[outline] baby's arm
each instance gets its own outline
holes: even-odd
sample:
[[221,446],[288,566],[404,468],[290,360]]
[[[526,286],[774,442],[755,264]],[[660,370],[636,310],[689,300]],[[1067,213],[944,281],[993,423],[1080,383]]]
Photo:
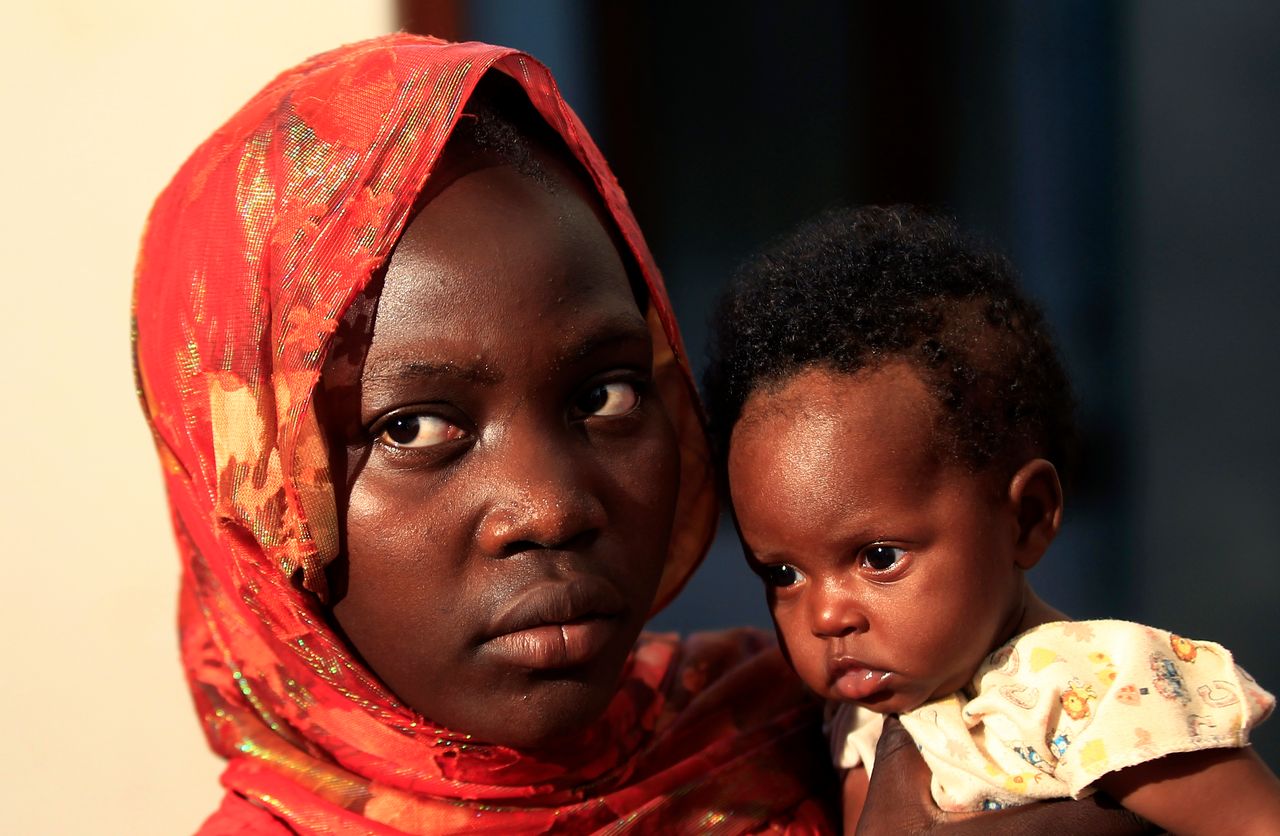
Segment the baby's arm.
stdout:
[[866,798],[869,782],[865,766],[860,765],[846,771],[842,783],[842,816],[844,833],[851,834],[855,832]]
[[[955,836],[991,836],[1036,833],[1086,833],[1092,836],[1126,836],[1151,832],[1149,826],[1134,814],[1097,793],[1078,801],[1065,800],[1040,802],[983,813],[944,813],[935,806],[930,793],[930,771],[911,738],[895,717],[886,718],[886,722],[876,752],[876,770],[869,783],[867,798],[856,832],[862,836],[914,834],[951,834]],[[854,833],[846,823],[846,833]]]
[[1172,833],[1183,834],[1280,834],[1280,782],[1250,748],[1204,750],[1170,755],[1106,775],[1096,782],[1099,788],[1129,809]]

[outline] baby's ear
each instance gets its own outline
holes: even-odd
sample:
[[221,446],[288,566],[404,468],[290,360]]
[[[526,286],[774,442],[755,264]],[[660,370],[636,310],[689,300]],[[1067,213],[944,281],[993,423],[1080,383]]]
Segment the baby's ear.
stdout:
[[1063,505],[1063,492],[1056,469],[1052,463],[1041,457],[1026,462],[1011,478],[1009,484],[1009,499],[1016,515],[1018,534],[1015,549],[1015,561],[1020,568],[1030,569],[1038,562],[1056,536],[1061,524]]

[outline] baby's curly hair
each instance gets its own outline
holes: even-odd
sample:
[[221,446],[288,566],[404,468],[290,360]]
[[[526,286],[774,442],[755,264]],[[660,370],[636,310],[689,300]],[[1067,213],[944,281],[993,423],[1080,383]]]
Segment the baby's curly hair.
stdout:
[[748,398],[758,390],[779,386],[800,371],[821,366],[849,374],[899,359],[912,364],[939,404],[938,454],[975,472],[994,466],[1015,469],[1033,455],[1051,460],[1067,484],[1075,455],[1074,400],[1041,311],[1020,292],[1012,265],[1003,254],[961,233],[953,221],[907,205],[838,210],[818,217],[773,244],[740,268],[714,313],[710,363],[704,378],[714,447],[722,471],[727,458],[729,438]]

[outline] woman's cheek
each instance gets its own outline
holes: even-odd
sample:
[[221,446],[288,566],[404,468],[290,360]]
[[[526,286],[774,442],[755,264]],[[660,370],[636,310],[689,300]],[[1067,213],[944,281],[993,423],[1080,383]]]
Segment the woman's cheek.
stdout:
[[660,503],[668,507],[674,512],[680,481],[680,453],[674,429],[665,411],[656,408],[661,404],[655,404],[655,416],[645,456],[652,463],[653,469],[651,476],[654,484],[661,485],[664,497],[660,498]]
[[628,433],[605,438],[593,445],[598,465],[612,486],[608,491],[624,501],[629,516],[620,522],[630,528],[658,525],[660,531],[668,530],[674,511],[679,483],[679,455],[673,430],[660,404],[640,407],[649,410],[641,427]]

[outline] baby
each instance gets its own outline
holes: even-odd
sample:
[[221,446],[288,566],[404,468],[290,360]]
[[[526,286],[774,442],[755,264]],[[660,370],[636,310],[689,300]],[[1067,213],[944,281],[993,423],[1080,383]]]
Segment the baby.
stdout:
[[1039,310],[1021,295],[1008,260],[962,236],[950,222],[907,207],[836,212],[798,230],[746,266],[721,304],[707,385],[714,432],[748,562],[763,579],[781,643],[797,674],[828,701],[832,750],[844,779],[846,829],[857,821],[884,714],[898,714],[933,772],[932,796],[945,811],[978,811],[1052,797],[1078,797],[1100,789],[1156,824],[1176,832],[1280,832],[1280,783],[1247,746],[1248,730],[1269,715],[1275,700],[1238,667],[1224,647],[1113,619],[1073,622],[1037,597],[1025,578],[1058,534],[1073,437],[1071,391]]

